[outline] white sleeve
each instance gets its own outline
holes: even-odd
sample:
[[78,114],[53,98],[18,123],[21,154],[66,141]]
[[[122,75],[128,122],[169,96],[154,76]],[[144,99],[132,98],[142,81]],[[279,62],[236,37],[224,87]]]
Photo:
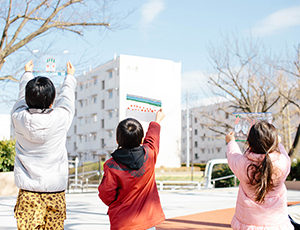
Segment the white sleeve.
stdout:
[[12,109],[11,114],[13,113],[20,108],[24,107],[28,107],[27,106],[25,99],[25,88],[27,84],[30,80],[34,78],[33,74],[30,72],[25,72],[22,76],[20,80],[19,89],[19,93],[18,98]]

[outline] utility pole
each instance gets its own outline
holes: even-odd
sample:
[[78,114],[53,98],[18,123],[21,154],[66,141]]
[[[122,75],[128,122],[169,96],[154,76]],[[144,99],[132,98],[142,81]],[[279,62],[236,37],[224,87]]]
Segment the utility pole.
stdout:
[[187,131],[186,148],[187,148],[186,153],[186,167],[190,168],[189,167],[190,163],[188,162],[190,162],[189,155],[190,154],[189,147],[189,134],[190,130],[189,121],[189,95],[187,91],[186,96],[186,116],[187,126],[186,131]]
[[[191,133],[191,144],[192,148],[191,155],[191,181],[193,181],[193,166],[194,156],[194,152],[193,150],[195,146],[194,145],[193,136],[194,138],[193,132],[192,132]],[[192,130],[193,124],[193,111],[191,111],[191,118],[190,116],[191,122],[191,132]]]

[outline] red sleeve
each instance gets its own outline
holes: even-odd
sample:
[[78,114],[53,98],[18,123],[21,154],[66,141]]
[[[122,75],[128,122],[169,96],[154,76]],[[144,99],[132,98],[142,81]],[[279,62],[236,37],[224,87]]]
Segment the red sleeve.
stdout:
[[144,144],[153,150],[157,156],[159,149],[160,131],[160,125],[156,122],[151,122],[149,125],[148,130],[144,139]]
[[107,167],[106,162],[104,165],[104,175],[100,184],[98,188],[99,193],[98,195],[101,200],[108,206],[117,199],[117,182],[114,175],[112,173],[110,169],[110,168]]

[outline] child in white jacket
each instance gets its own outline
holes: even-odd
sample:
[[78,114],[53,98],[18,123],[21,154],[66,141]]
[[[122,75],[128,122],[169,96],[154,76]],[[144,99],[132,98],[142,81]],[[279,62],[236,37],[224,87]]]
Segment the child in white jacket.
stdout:
[[55,106],[53,106],[55,95],[55,87],[49,78],[43,77],[34,77],[32,73],[33,67],[33,62],[29,61],[25,66],[25,72],[21,78],[19,89],[19,95],[11,113],[13,127],[16,139],[16,152],[14,170],[15,182],[19,190],[17,201],[15,208],[15,217],[17,220],[18,229],[63,229],[66,216],[66,210],[65,195],[64,191],[67,187],[68,171],[68,166],[67,151],[65,145],[67,132],[71,124],[74,115],[75,107],[75,95],[76,79],[73,77],[75,70],[73,66],[69,61],[67,64],[67,74],[61,88],[61,92],[56,100]]

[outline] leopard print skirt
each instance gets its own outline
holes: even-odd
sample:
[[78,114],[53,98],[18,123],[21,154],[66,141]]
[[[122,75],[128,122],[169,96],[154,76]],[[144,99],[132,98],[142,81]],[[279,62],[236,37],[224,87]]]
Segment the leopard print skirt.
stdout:
[[66,211],[65,192],[51,193],[42,193],[26,191],[20,189],[19,192],[15,208],[14,209],[15,217],[17,220],[18,230],[29,230],[33,229],[46,230],[60,230],[64,229],[64,221],[66,218]]

